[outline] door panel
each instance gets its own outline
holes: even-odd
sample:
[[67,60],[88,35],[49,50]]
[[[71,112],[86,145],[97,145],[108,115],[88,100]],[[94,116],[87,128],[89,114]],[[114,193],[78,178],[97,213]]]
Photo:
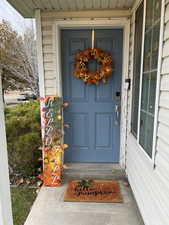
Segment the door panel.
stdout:
[[[95,148],[99,150],[100,149],[104,148],[104,150],[108,149],[111,150],[112,146],[112,127],[111,125],[113,121],[112,120],[112,114],[110,113],[96,113],[95,116],[95,140],[96,140],[95,144]],[[105,134],[109,134],[110,135],[105,135]]]
[[[115,105],[121,103],[117,93],[121,92],[122,59],[123,39],[123,31],[120,29],[109,29],[99,30],[101,29],[95,31],[95,47],[97,47],[112,54],[113,60],[113,71],[112,75],[105,84],[93,85],[87,85],[81,80],[74,77],[73,76],[75,55],[78,50],[83,50],[91,47],[91,30],[62,30],[62,62],[63,96],[65,102],[69,102],[70,106],[65,109],[64,116],[65,123],[70,124],[70,129],[65,130],[65,142],[70,146],[65,152],[65,161],[70,162],[119,162],[120,125],[117,122],[117,116],[115,112]],[[96,69],[98,65],[94,60],[89,63],[90,69]]]

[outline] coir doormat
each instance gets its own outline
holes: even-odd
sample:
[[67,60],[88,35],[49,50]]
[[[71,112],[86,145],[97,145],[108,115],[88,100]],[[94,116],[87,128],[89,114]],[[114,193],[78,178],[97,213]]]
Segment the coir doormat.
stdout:
[[121,194],[120,187],[117,181],[113,180],[74,180],[70,182],[69,181],[68,186],[66,192],[65,191],[64,201],[69,202],[94,202],[113,203],[122,203],[123,199]]

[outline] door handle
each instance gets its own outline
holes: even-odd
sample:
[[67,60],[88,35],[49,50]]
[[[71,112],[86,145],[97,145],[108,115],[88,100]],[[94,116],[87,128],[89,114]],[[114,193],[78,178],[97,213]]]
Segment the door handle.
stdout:
[[120,116],[121,108],[120,104],[115,104],[115,125],[119,125],[120,123]]

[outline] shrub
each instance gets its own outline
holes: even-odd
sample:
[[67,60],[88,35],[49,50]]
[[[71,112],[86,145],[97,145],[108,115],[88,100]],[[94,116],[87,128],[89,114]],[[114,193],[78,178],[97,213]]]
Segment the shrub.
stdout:
[[20,104],[16,107],[10,108],[6,108],[5,112],[6,120],[6,129],[7,137],[8,153],[9,165],[11,169],[10,172],[16,174],[20,174],[24,176],[29,176],[36,175],[37,170],[40,166],[37,158],[41,155],[41,151],[38,149],[41,145],[40,122],[40,116],[39,101],[29,101],[31,102]]

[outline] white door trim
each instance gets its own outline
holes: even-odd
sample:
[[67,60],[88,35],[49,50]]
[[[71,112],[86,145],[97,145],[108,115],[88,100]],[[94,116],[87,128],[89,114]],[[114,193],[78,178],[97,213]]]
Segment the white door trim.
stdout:
[[63,29],[68,29],[77,28],[77,29],[97,27],[101,29],[102,28],[123,28],[124,33],[123,36],[123,47],[122,80],[122,85],[121,94],[122,92],[121,101],[121,116],[120,139],[120,163],[122,168],[125,168],[126,160],[126,147],[127,125],[127,113],[128,89],[127,91],[128,86],[125,83],[125,79],[128,78],[128,72],[129,50],[129,46],[130,24],[130,19],[126,18],[122,18],[102,19],[78,19],[76,18],[75,20],[71,19],[72,20],[61,20],[55,21],[54,25],[53,26],[53,45],[54,47],[53,52],[55,55],[55,59],[54,66],[55,70],[56,80],[59,81],[58,84],[59,85],[57,88],[58,92],[57,94],[62,97],[62,87],[61,64],[61,57],[60,34],[60,30]]

